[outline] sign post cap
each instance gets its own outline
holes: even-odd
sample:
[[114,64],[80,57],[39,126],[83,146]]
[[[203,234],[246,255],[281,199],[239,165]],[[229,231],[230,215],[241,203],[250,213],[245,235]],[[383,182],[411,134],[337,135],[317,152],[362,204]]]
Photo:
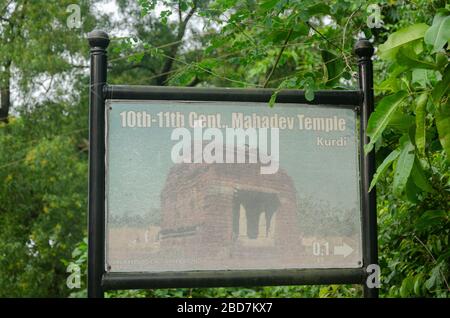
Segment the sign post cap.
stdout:
[[369,40],[365,39],[359,39],[355,45],[354,50],[357,56],[358,55],[360,58],[365,57],[370,57],[372,56],[374,52],[374,48],[372,44]]
[[101,30],[94,30],[89,33],[87,37],[91,48],[98,47],[103,48],[107,48],[109,44],[110,40],[108,34],[105,32]]

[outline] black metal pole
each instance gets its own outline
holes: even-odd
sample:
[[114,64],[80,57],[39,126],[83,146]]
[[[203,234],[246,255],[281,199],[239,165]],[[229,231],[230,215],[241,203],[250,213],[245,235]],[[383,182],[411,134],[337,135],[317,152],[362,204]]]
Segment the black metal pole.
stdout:
[[102,278],[105,271],[105,253],[104,249],[105,233],[105,129],[105,99],[103,95],[103,89],[106,83],[107,71],[107,60],[106,49],[109,44],[109,37],[105,32],[95,30],[88,34],[88,39],[90,47],[90,114],[89,147],[89,188],[88,241],[88,297],[93,298],[102,298],[104,294],[101,284]]
[[[375,171],[375,152],[373,151],[366,155],[364,153],[364,145],[369,143],[369,139],[366,133],[368,120],[374,109],[373,72],[372,58],[374,51],[372,44],[367,40],[362,39],[357,42],[355,48],[355,52],[358,57],[359,75],[359,85],[363,95],[363,104],[360,113],[360,135],[362,139],[360,145],[361,176],[362,196],[363,230],[363,263],[365,268],[372,264],[378,264],[377,224],[376,195],[376,191],[374,187],[369,193],[369,187]],[[378,288],[369,288],[364,280],[364,297],[371,298],[378,298]]]

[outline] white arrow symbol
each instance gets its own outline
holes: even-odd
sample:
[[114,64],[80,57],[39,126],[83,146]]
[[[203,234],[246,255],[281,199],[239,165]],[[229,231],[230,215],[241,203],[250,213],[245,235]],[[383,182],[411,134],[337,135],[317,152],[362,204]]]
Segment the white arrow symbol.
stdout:
[[343,255],[344,257],[344,258],[351,254],[353,252],[353,248],[345,243],[344,242],[342,246],[335,246],[334,249],[334,255]]

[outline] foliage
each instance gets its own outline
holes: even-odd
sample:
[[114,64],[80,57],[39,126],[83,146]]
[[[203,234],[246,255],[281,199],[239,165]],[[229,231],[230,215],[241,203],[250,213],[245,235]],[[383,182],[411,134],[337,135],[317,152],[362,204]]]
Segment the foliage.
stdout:
[[89,30],[93,28],[94,24],[93,16],[89,12],[88,5],[94,1],[78,0],[77,5],[83,13],[81,28],[70,29],[67,23],[69,15],[66,9],[74,1],[66,0],[50,0],[45,2],[45,7],[40,1],[18,0],[0,0],[0,93],[1,97],[0,116],[0,121],[6,121],[10,111],[11,106],[14,102],[11,94],[14,86],[18,86],[17,94],[21,98],[30,98],[33,92],[41,90],[48,94],[60,87],[55,79],[64,79],[66,75],[73,73],[79,66],[78,62],[87,51],[82,34],[83,30]]
[[71,105],[47,103],[36,107],[33,113],[11,118],[9,124],[0,126],[0,177],[1,182],[0,195],[1,208],[0,231],[0,296],[6,297],[17,296],[25,297],[46,296],[60,297],[68,294],[65,284],[67,274],[63,259],[69,259],[75,245],[86,233],[86,192],[87,158],[85,145],[86,131],[82,118],[70,112]]
[[[449,297],[450,168],[450,103],[448,97],[450,82],[448,51],[450,15],[445,1],[347,1],[231,0],[197,1],[118,0],[121,16],[118,27],[129,26],[132,36],[112,39],[109,54],[111,68],[108,81],[112,83],[193,86],[271,87],[276,89],[293,88],[305,89],[308,99],[312,100],[316,89],[356,89],[356,60],[352,51],[356,39],[363,36],[370,38],[378,49],[374,61],[377,107],[369,122],[370,145],[366,150],[376,149],[378,168],[372,187],[376,187],[378,199],[380,258],[382,277],[381,296],[386,297]],[[18,30],[2,18],[0,25],[0,84],[3,93],[11,84],[12,73],[6,72],[8,63],[20,82],[16,89],[21,97],[14,100],[9,122],[0,125],[0,296],[86,297],[86,241],[87,147],[87,79],[71,72],[87,62],[87,46],[81,32],[92,30],[94,23],[112,27],[116,24],[105,17],[95,21],[87,9],[87,2],[80,1],[84,14],[83,30],[69,32],[65,26],[66,2],[54,1],[41,2],[18,0],[15,15],[0,15],[20,26],[22,37],[14,37]],[[360,297],[360,286],[332,285],[320,286],[156,290],[109,292],[108,297]],[[65,79],[65,86],[49,85],[56,90],[39,99],[29,98],[42,78]],[[71,261],[81,267],[82,281],[81,289],[68,290],[66,267]],[[376,27],[370,27],[368,22],[375,18],[384,22]],[[375,3],[380,9],[378,17],[368,8]],[[269,104],[276,107],[276,93]]]
[[[450,154],[449,143],[450,102],[448,96],[450,69],[448,61],[448,50],[444,48],[450,38],[450,34],[443,30],[450,16],[450,12],[444,8],[436,13],[431,26],[421,23],[411,25],[392,33],[384,44],[379,47],[379,56],[386,60],[389,71],[385,79],[379,82],[378,89],[383,96],[369,122],[371,145],[376,144],[379,160],[385,157],[383,163],[378,167],[376,182],[382,174],[386,174],[386,178],[379,188],[379,194],[381,259],[386,277],[385,283],[391,286],[386,295],[403,297],[432,295],[439,297],[448,297],[450,292],[448,280],[450,258],[448,237],[450,233],[450,191],[449,172]],[[392,170],[385,173],[391,164]]]

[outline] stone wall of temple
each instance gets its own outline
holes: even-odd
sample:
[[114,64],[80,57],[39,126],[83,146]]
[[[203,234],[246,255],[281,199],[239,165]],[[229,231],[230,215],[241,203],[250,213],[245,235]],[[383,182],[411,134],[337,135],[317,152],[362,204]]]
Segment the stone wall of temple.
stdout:
[[167,177],[166,183],[161,195],[161,252],[175,257],[210,257],[215,258],[242,257],[258,257],[258,255],[269,255],[274,256],[292,252],[300,247],[301,236],[298,230],[296,191],[291,178],[281,169],[275,174],[261,174],[259,164],[178,164],[172,167]]

